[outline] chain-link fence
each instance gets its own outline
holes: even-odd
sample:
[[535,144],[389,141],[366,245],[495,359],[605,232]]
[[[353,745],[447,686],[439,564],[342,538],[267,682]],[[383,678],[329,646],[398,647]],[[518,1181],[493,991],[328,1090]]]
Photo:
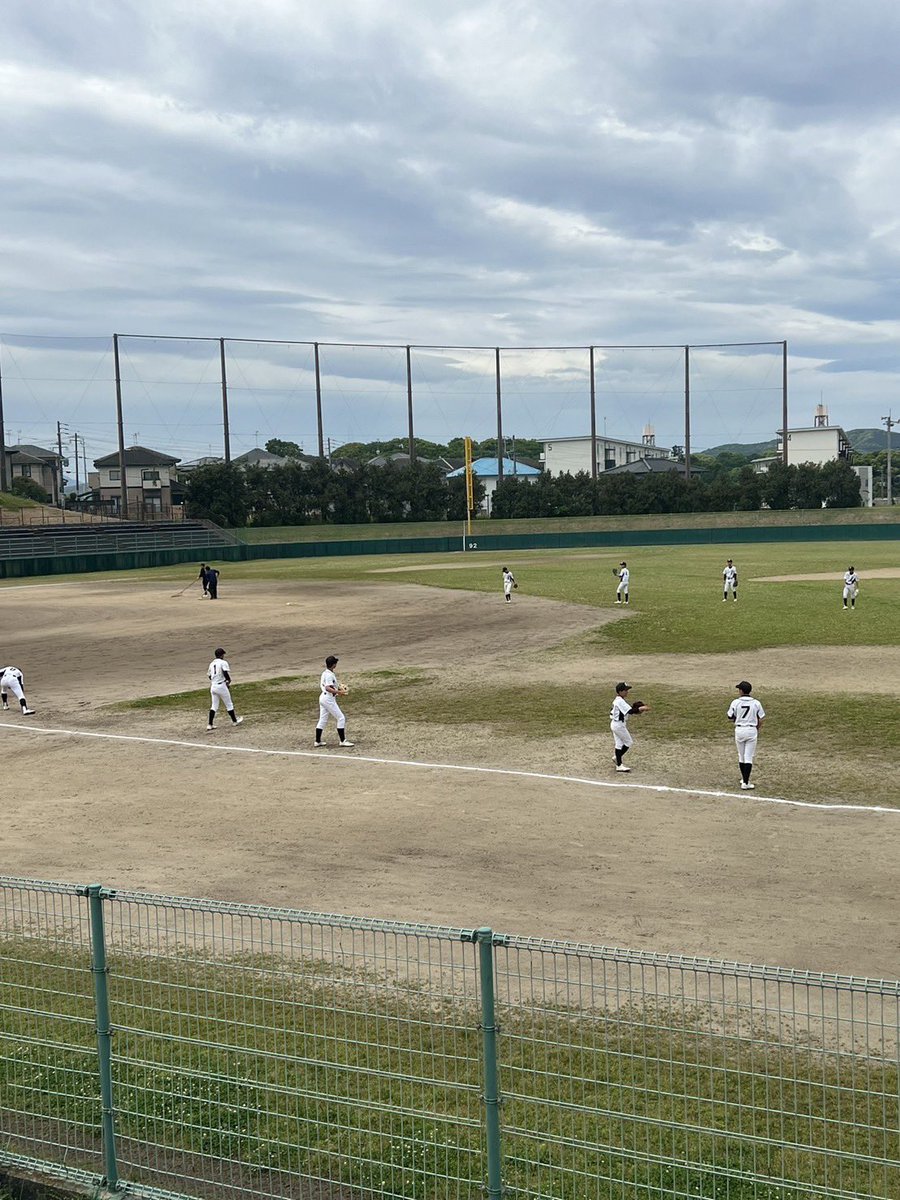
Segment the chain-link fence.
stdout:
[[480,1194],[550,1200],[699,1197],[711,1200],[806,1200],[811,1197],[893,1200],[899,1195],[900,984],[505,936],[483,929],[453,929],[0,878],[2,1164],[66,1176],[147,1197],[455,1200]]

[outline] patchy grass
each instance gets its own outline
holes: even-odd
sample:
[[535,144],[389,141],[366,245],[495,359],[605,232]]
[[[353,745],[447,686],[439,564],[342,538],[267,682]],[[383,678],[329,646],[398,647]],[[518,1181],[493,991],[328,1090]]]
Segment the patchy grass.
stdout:
[[[898,806],[900,798],[893,784],[897,746],[897,710],[892,701],[860,702],[859,696],[809,694],[767,689],[761,697],[767,712],[758,756],[768,789],[788,799]],[[490,711],[486,713],[483,692],[464,683],[448,688],[445,677],[416,670],[366,673],[352,680],[352,719],[382,720],[385,697],[403,690],[402,721],[437,727],[477,726],[484,736],[514,736],[538,742],[546,738],[548,729],[564,730],[565,736],[594,740],[602,764],[611,757],[608,712],[613,696],[598,689],[539,683],[492,689]],[[736,772],[732,727],[724,714],[734,694],[700,693],[690,688],[656,685],[637,689],[653,711],[634,725],[645,782],[676,783],[710,790],[733,785]],[[234,686],[238,712],[251,716],[308,719],[315,706],[315,678],[288,676]],[[140,699],[111,706],[119,710],[163,710],[190,715],[208,708],[208,689]],[[798,768],[814,730],[815,756],[809,770]],[[672,775],[674,763],[684,764],[677,779]]]

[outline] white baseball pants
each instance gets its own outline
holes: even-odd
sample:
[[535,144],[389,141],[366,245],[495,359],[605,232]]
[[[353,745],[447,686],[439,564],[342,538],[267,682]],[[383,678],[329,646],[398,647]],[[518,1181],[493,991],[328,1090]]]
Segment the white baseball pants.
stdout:
[[321,693],[320,698],[320,714],[317,729],[324,730],[331,715],[336,721],[338,729],[345,729],[346,719],[335,698],[331,693]]
[[633,738],[624,721],[612,721],[609,726],[614,737],[615,749],[620,750],[630,748],[633,744]]
[[758,738],[758,731],[756,727],[738,726],[735,729],[735,738],[738,754],[739,762],[753,764]]
[[843,600],[845,601],[852,598],[854,601],[858,594],[858,586],[845,585],[843,589]]
[[227,684],[223,683],[212,684],[210,689],[211,695],[211,700],[210,707],[213,712],[217,712],[221,701],[228,712],[232,711],[234,707],[230,692]]
[[24,698],[24,693],[17,676],[10,674],[5,674],[0,681],[0,690],[5,698],[7,692],[11,692],[21,702]]

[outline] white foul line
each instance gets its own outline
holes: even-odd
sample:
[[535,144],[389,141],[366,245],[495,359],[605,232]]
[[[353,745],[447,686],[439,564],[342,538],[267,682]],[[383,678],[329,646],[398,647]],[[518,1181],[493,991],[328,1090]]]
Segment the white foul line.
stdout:
[[514,769],[393,759],[353,754],[333,756],[314,751],[287,750],[218,745],[207,741],[199,742],[141,736],[51,728],[8,722],[0,722],[0,729],[18,732],[52,734],[76,737],[182,747],[208,751],[308,758],[316,760],[359,762],[424,769],[495,775],[568,783],[575,783],[597,788],[624,789],[693,796],[743,800],[816,810],[900,814],[900,808],[875,806],[808,802],[742,793],[593,779]]

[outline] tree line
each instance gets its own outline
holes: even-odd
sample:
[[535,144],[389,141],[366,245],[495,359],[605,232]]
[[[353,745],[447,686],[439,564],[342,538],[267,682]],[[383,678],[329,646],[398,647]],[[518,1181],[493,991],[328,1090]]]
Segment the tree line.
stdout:
[[557,517],[627,514],[695,512],[752,511],[766,507],[772,509],[817,509],[823,507],[858,507],[861,503],[858,477],[845,461],[833,461],[820,466],[809,464],[784,466],[779,460],[759,475],[749,466],[713,471],[689,479],[676,470],[642,475],[626,473],[600,474],[595,481],[587,472],[536,477],[533,482],[507,477],[495,488],[491,515],[496,518]]
[[[305,466],[298,462],[272,468],[253,467],[243,470],[227,464],[213,464],[193,470],[186,487],[187,514],[231,527],[318,524],[353,524],[464,520],[466,516],[465,479],[448,479],[439,465],[422,461],[411,465],[374,467],[361,463],[339,471],[319,460]],[[644,475],[624,473],[602,474],[594,481],[587,472],[549,476],[543,473],[532,481],[506,476],[493,493],[492,518],[556,517],[625,514],[835,507],[857,507],[861,502],[858,477],[844,461],[821,465],[786,466],[776,461],[761,475],[748,466],[712,471],[687,479],[677,470]],[[484,500],[484,484],[475,479],[476,505]]]
[[[212,464],[193,470],[186,485],[185,500],[188,516],[208,519],[228,527],[320,524],[353,524],[461,520],[466,518],[466,491],[464,478],[447,479],[445,469],[435,463],[417,462],[411,465],[375,467],[362,463],[337,471],[324,461],[318,460],[306,466],[292,462],[272,468],[254,467],[240,469],[231,464]],[[476,504],[484,500],[484,484],[476,479]]]

